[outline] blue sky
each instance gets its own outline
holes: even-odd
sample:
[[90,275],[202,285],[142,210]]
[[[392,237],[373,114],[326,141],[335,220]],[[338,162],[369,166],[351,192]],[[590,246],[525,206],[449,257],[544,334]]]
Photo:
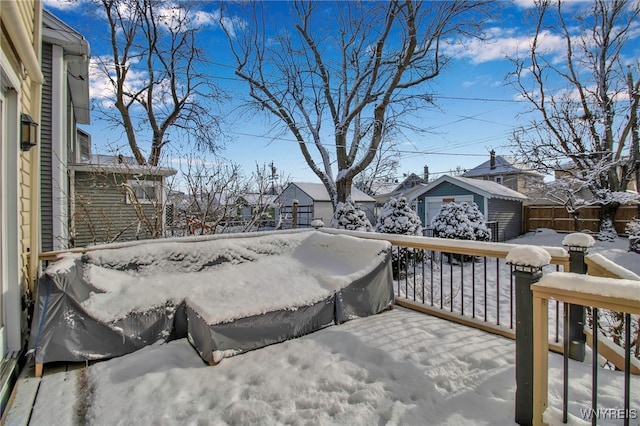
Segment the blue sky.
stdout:
[[[520,115],[528,109],[527,104],[520,102],[514,88],[506,84],[505,77],[514,67],[504,56],[526,51],[533,30],[526,16],[533,1],[522,0],[500,5],[505,7],[489,26],[489,39],[484,43],[476,42],[452,53],[456,58],[443,73],[430,83],[427,91],[435,93],[436,108],[425,109],[413,123],[431,131],[427,134],[409,135],[399,141],[402,156],[399,174],[413,172],[420,174],[427,164],[432,174],[445,173],[459,166],[465,169],[470,169],[487,160],[489,150],[494,149],[499,154],[511,154],[505,146],[514,127],[528,124],[527,116]],[[228,160],[241,164],[248,174],[255,168],[255,162],[260,164],[273,162],[281,172],[298,181],[320,181],[309,169],[291,136],[286,135],[274,140],[264,137],[268,124],[259,119],[246,120],[229,111],[228,117],[234,120],[226,131],[231,140],[221,154]],[[44,0],[45,8],[85,36],[91,47],[92,56],[107,54],[107,28],[89,16],[79,13],[82,2],[69,2],[65,0]],[[248,94],[247,85],[233,76],[233,64],[224,53],[226,42],[220,29],[212,24],[206,34],[212,61],[220,64],[215,73],[225,78],[221,82],[234,98],[242,98]],[[91,134],[95,152],[105,153],[121,146],[123,154],[128,154],[126,140],[121,132],[108,131],[98,114],[92,114],[92,125],[82,127]],[[98,98],[102,95],[98,81],[91,80],[91,95]],[[558,48],[552,38],[549,42],[549,49]]]

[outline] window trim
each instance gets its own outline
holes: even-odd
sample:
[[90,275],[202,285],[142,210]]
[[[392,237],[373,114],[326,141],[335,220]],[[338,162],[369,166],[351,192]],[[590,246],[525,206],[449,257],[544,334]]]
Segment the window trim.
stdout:
[[[128,179],[125,185],[126,189],[125,204],[132,204],[136,203],[140,204],[154,204],[161,201],[161,195],[162,185],[160,180],[132,179]],[[148,198],[149,194],[145,189],[145,188],[154,187],[154,199]],[[137,195],[136,189],[143,188],[144,198],[140,199]],[[135,201],[132,197],[132,194],[136,196]]]

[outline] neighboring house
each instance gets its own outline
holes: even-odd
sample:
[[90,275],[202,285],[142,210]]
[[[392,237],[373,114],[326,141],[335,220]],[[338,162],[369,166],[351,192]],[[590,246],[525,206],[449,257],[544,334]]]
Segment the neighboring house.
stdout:
[[510,189],[521,193],[533,198],[541,196],[544,185],[544,175],[534,170],[529,166],[506,156],[496,155],[495,151],[491,150],[489,160],[465,172],[462,177],[496,182]]
[[445,175],[412,193],[408,200],[417,202],[418,212],[424,226],[428,227],[443,205],[451,202],[462,203],[460,202],[476,203],[488,222],[497,222],[498,235],[494,238],[499,241],[503,241],[519,236],[522,232],[522,219],[523,203],[528,197],[495,182]]
[[275,217],[275,210],[277,206],[278,195],[252,193],[248,193],[236,198],[235,202],[239,209],[240,220],[252,220],[256,215],[261,213],[261,217],[257,219],[266,219],[273,220]]
[[421,177],[413,173],[409,174],[402,182],[397,182],[391,187],[381,187],[385,190],[379,190],[372,196],[376,201],[376,207],[380,208],[381,207],[392,198],[396,198],[404,196],[417,186],[423,185],[427,182],[428,174],[428,168],[425,166],[425,176]]
[[89,135],[77,128],[77,124],[90,124],[89,83],[89,45],[82,35],[45,10],[43,14],[42,55],[42,68],[45,79],[42,92],[41,155],[41,242],[43,251],[59,250],[69,248],[69,201],[70,188],[68,165],[72,163],[88,162],[90,158],[90,140]]
[[156,238],[162,234],[165,224],[167,198],[166,177],[176,174],[175,168],[142,166],[136,164],[133,157],[94,155],[90,163],[69,164],[71,177],[70,224],[70,245],[76,247],[92,244],[150,238]]
[[[303,227],[308,227],[314,218],[321,219],[329,227],[333,216],[333,208],[330,196],[323,184],[315,183],[309,183],[293,182],[288,185],[279,196],[278,201],[282,207],[281,211],[284,215],[291,214],[293,204],[293,200],[298,200],[298,226]],[[371,223],[375,225],[375,199],[352,186],[352,193],[351,198],[366,214]]]
[[2,0],[0,4],[0,117],[0,276],[2,289],[0,306],[0,413],[4,410],[18,372],[18,358],[25,346],[27,326],[26,301],[31,300],[39,263],[40,244],[39,239],[39,169],[40,157],[37,127],[40,123],[41,86],[44,80],[41,70],[40,57],[42,17],[42,6],[40,1],[26,0]]

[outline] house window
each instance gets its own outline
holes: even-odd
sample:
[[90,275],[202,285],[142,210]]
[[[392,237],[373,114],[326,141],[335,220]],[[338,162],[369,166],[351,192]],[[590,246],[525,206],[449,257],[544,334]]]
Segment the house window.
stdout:
[[503,185],[505,183],[503,183],[504,181],[503,176],[496,176],[495,178],[494,176],[494,181],[499,184]]
[[159,181],[134,180],[129,180],[126,185],[127,191],[127,204],[137,203],[148,204],[157,202],[159,197],[160,192]]

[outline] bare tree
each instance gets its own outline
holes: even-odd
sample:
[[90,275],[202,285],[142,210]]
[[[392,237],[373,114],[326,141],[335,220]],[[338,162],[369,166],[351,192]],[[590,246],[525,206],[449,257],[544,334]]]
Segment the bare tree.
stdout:
[[400,164],[400,154],[397,149],[396,144],[389,139],[385,139],[381,143],[371,163],[359,174],[354,178],[353,183],[357,188],[370,195],[374,195],[377,184],[384,182],[393,182],[396,178]]
[[[637,76],[640,66],[636,58],[626,55],[637,40],[637,23],[640,12],[640,2],[624,0],[598,0],[579,5],[544,0],[536,3],[536,25],[527,58],[514,58],[513,82],[523,98],[527,100],[536,116],[528,126],[517,129],[514,133],[515,148],[540,171],[545,172],[561,169],[570,187],[565,194],[576,194],[578,189],[587,189],[592,197],[568,202],[569,206],[592,203],[601,205],[600,237],[607,239],[616,235],[613,226],[615,214],[621,204],[629,199],[625,192],[629,183],[633,181],[639,159],[637,142],[631,143],[640,95]],[[549,48],[553,40],[559,40],[562,46],[561,52]],[[584,9],[576,11],[576,6]]]
[[385,2],[319,2],[298,1],[291,3],[292,23],[283,27],[280,22],[269,18],[269,2],[253,4],[250,20],[237,30],[221,20],[221,25],[226,29],[232,52],[237,62],[236,75],[248,84],[252,105],[257,109],[265,111],[293,135],[305,160],[327,189],[335,207],[338,202],[345,202],[351,191],[352,182],[374,159],[383,139],[391,132],[409,124],[408,114],[432,102],[432,96],[425,95],[427,82],[437,77],[448,62],[442,47],[446,39],[461,34],[472,35],[478,31],[478,13],[484,10],[487,2],[458,1],[452,2],[424,2],[407,0]]
[[[111,49],[111,55],[95,59],[113,94],[114,109],[110,105],[100,109],[107,119],[124,130],[132,153],[139,165],[158,166],[163,148],[171,142],[169,136],[191,139],[197,148],[213,150],[218,146],[216,140],[220,132],[219,124],[213,106],[221,99],[221,93],[210,75],[205,75],[202,70],[211,68],[203,64],[204,53],[197,43],[196,37],[201,29],[197,16],[201,19],[203,14],[195,15],[190,9],[195,2],[169,3],[157,0],[96,0],[99,5],[108,25]],[[144,153],[143,144],[150,143],[148,158]]]
[[[281,174],[277,175],[265,165],[260,166],[256,164],[255,170],[248,176],[243,173],[239,165],[220,159],[214,162],[201,160],[190,155],[180,166],[180,180],[186,193],[175,192],[170,198],[175,212],[178,225],[183,227],[188,234],[207,234],[256,231],[267,224],[274,228],[276,223],[277,195],[272,192],[276,188],[282,188],[289,178]],[[175,225],[172,234],[176,235]]]

